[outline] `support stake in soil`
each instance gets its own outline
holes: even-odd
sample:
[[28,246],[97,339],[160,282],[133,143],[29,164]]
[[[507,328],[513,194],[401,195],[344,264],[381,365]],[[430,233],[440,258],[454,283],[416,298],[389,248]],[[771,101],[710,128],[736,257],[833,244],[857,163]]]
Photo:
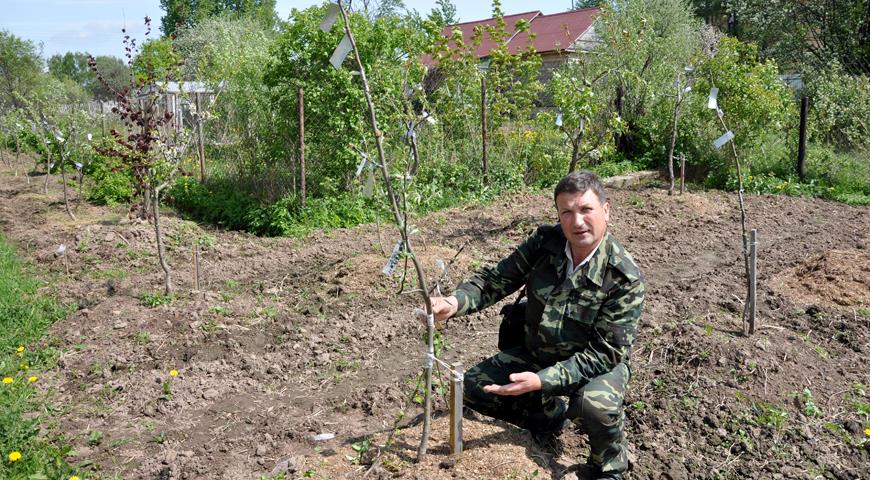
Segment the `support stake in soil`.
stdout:
[[750,266],[749,302],[749,335],[754,334],[756,323],[756,316],[757,272],[757,230],[753,228],[750,232],[749,246]]
[[199,292],[200,288],[200,252],[199,245],[194,245],[193,250],[193,255],[194,277],[194,289]]
[[462,363],[453,363],[451,365],[450,406],[450,447],[451,455],[455,456],[462,453],[463,445],[462,425],[464,388],[463,384],[464,380],[464,372]]

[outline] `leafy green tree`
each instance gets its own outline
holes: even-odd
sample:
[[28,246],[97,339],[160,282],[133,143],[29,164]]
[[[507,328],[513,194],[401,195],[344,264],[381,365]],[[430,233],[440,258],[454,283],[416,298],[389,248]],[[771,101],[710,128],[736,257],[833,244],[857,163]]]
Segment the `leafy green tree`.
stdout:
[[[312,196],[337,193],[348,189],[359,159],[360,140],[366,124],[363,115],[365,103],[357,78],[349,68],[334,69],[328,61],[343,35],[342,29],[336,27],[327,32],[320,31],[319,25],[326,12],[325,5],[291,12],[290,21],[272,49],[272,60],[266,65],[265,80],[271,96],[270,101],[277,112],[275,123],[288,136],[297,131],[297,93],[300,86],[305,92],[305,102],[307,159],[311,162]],[[372,21],[358,11],[349,16],[363,62],[366,67],[378,105],[391,107],[378,113],[386,136],[398,138],[403,134],[403,96],[408,83],[408,65],[416,63],[425,38],[407,18],[381,17]],[[286,138],[280,143],[287,144]]]
[[[80,85],[97,99],[106,100],[111,99],[114,95],[102,83],[98,81],[95,74],[88,65],[90,54],[81,52],[68,52],[62,55],[58,54],[51,56],[47,63],[49,73],[57,78],[68,79]],[[98,68],[110,87],[117,90],[130,83],[130,69],[121,59],[111,56],[97,56],[96,60]]]
[[811,2],[796,2],[789,0],[732,0],[740,27],[740,38],[758,43],[763,55],[776,58],[779,62],[791,68],[795,68],[809,62],[819,68],[829,65],[833,61],[837,61],[850,73],[870,74],[870,0],[818,0]]
[[437,25],[443,27],[448,25],[452,25],[458,22],[458,19],[456,7],[451,0],[436,0],[436,7],[433,8],[428,16],[428,19]]
[[757,46],[742,42],[735,38],[726,36],[721,39],[716,55],[698,65],[698,81],[696,85],[699,92],[709,92],[712,85],[719,89],[718,104],[726,116],[729,127],[734,131],[737,143],[748,144],[770,132],[783,131],[795,120],[795,108],[790,89],[779,79],[777,63],[770,59],[760,60]]
[[602,5],[606,0],[573,0],[571,10],[576,10],[588,8],[593,7],[598,7]]
[[132,60],[131,66],[132,74],[141,81],[147,78],[166,78],[174,80],[179,80],[179,68],[181,60],[169,37],[159,39],[149,39],[142,44],[141,48]]
[[62,55],[60,54],[55,54],[48,59],[47,64],[49,73],[59,78],[67,78],[87,88],[87,84],[93,80],[95,82],[95,77],[88,67],[88,62],[89,54],[81,52],[68,52]]
[[[673,83],[677,73],[690,63],[700,44],[700,23],[685,0],[615,0],[603,8],[597,26],[600,41],[594,55],[585,56],[581,61],[588,61],[595,77],[600,75],[605,80],[596,84],[596,94],[605,97],[613,107],[621,125],[616,129],[615,144],[618,151],[631,157],[642,153],[641,141],[664,145],[671,117],[672,103],[669,97],[673,92]],[[655,154],[664,158],[664,149]]]
[[167,38],[174,36],[182,30],[190,28],[208,18],[213,16],[224,15],[235,18],[246,17],[255,19],[265,27],[271,29],[277,24],[277,16],[275,10],[275,0],[160,0],[161,8],[166,12],[161,21],[161,30]]
[[286,132],[275,128],[275,110],[270,103],[270,97],[264,83],[264,66],[271,60],[270,53],[276,34],[251,18],[212,17],[185,31],[176,40],[175,45],[184,61],[184,76],[206,82],[212,92],[219,92],[210,110],[220,121],[205,123],[209,130],[205,135],[218,139],[220,144],[233,145],[232,150],[215,148],[209,156],[221,156],[216,161],[229,165],[244,164],[246,168],[232,168],[234,180],[240,180],[256,191],[267,191],[266,197],[286,192],[270,192],[264,186],[290,173],[283,163],[274,170],[268,168],[274,164],[268,160],[286,155]]
[[26,97],[33,88],[36,79],[41,75],[43,63],[40,54],[40,49],[31,41],[22,39],[6,30],[0,30],[0,80],[0,112],[9,108],[22,108],[20,98]]

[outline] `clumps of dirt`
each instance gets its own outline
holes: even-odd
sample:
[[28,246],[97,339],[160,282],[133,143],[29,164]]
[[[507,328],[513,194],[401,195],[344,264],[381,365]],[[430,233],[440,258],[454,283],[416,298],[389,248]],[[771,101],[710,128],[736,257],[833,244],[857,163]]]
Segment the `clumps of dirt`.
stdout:
[[855,307],[870,304],[870,251],[852,250],[832,250],[812,256],[797,266],[786,271],[774,280],[775,286],[792,299],[805,304],[814,304],[835,307]]

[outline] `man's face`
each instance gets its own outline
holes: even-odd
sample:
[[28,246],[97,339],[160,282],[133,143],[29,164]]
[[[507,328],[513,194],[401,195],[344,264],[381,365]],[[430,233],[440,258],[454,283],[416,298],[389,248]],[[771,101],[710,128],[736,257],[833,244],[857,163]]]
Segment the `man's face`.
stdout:
[[583,193],[560,193],[556,198],[556,204],[559,217],[559,222],[566,238],[576,253],[588,254],[604,236],[609,218],[609,203],[602,204],[596,194],[590,189]]

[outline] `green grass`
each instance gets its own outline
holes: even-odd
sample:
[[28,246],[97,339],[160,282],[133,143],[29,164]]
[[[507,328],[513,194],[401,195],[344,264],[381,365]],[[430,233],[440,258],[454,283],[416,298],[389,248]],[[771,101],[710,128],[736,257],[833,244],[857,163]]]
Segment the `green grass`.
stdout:
[[[11,480],[49,478],[68,478],[77,472],[64,461],[70,449],[61,436],[52,433],[50,412],[54,411],[41,394],[40,381],[41,371],[52,367],[57,354],[55,348],[39,346],[37,342],[45,335],[49,326],[66,315],[69,310],[51,299],[38,296],[36,292],[40,284],[29,275],[4,237],[0,234],[0,333],[0,376],[7,380],[0,384],[0,456],[0,478]],[[17,461],[11,461],[9,456],[17,451],[13,458],[21,455]]]

